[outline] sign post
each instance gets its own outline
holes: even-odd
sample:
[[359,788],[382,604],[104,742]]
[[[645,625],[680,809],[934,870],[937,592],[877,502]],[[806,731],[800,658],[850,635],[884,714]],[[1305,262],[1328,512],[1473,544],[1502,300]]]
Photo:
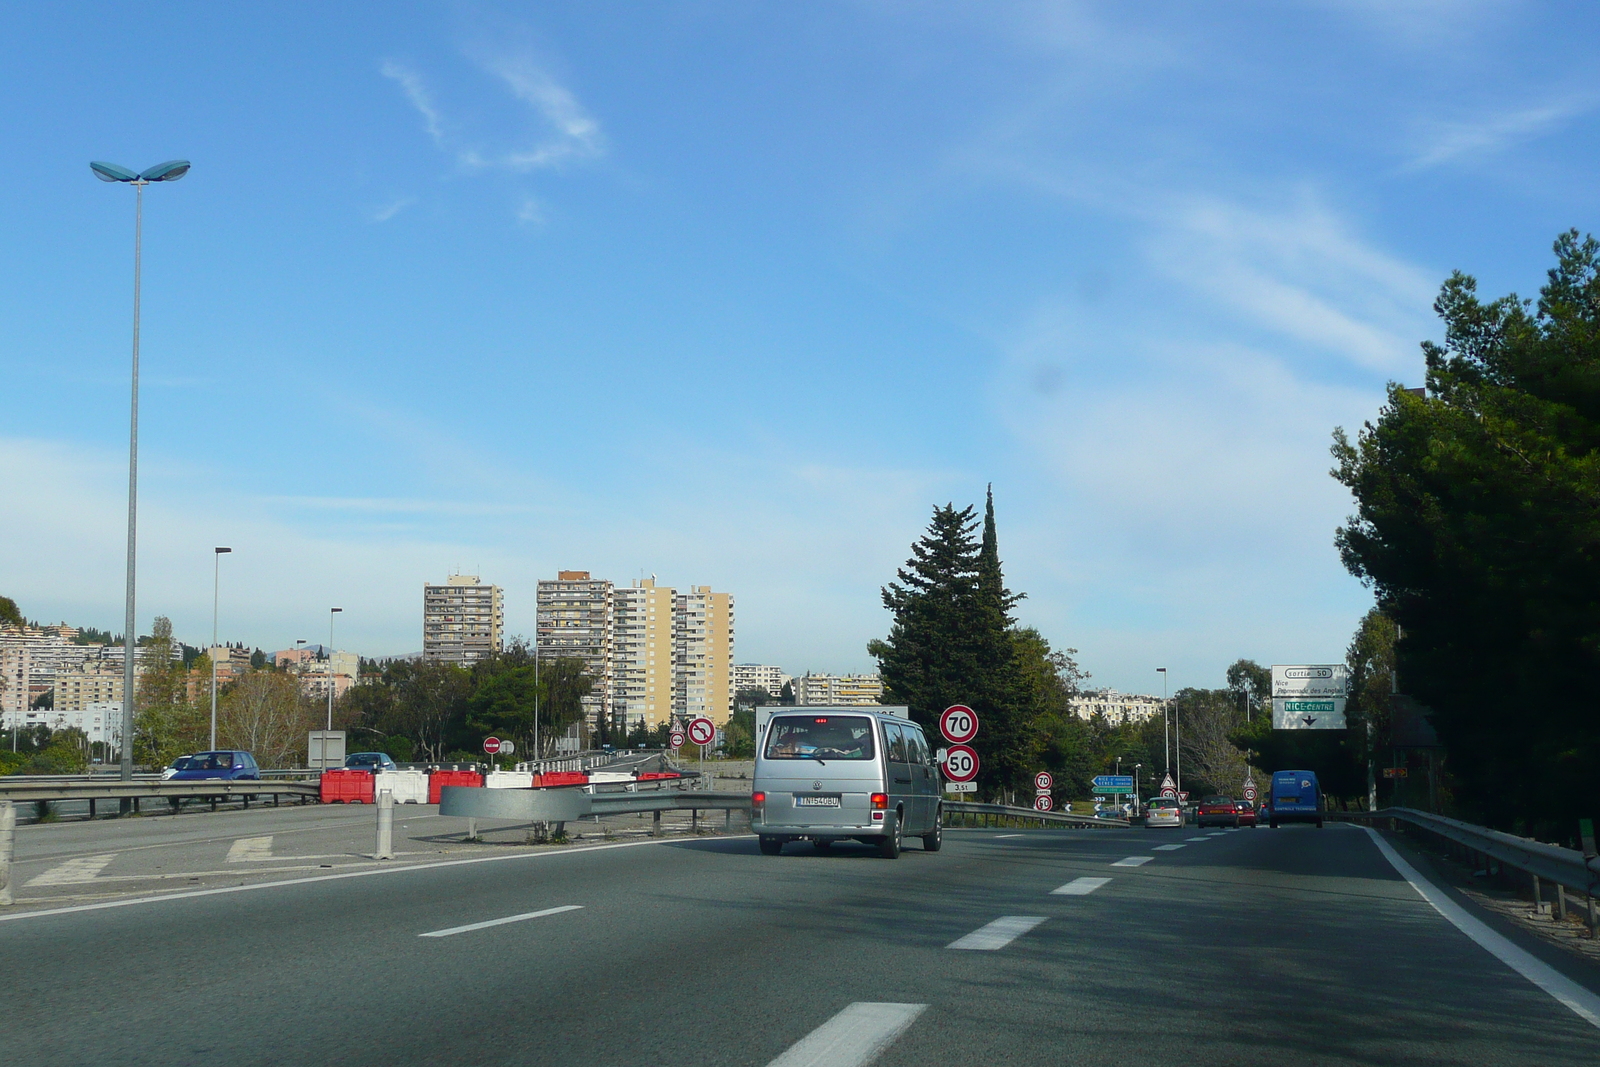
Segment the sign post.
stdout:
[[951,747],[942,750],[940,762],[942,766],[946,792],[959,793],[977,793],[976,779],[979,767],[979,759],[975,750],[969,746],[979,731],[979,717],[969,706],[957,704],[947,707],[940,717],[940,732]]

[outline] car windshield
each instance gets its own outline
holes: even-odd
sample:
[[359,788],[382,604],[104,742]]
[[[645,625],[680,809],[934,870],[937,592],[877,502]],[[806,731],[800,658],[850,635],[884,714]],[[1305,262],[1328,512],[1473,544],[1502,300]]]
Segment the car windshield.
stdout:
[[180,756],[170,765],[172,770],[183,770],[190,769],[194,762],[193,756]]
[[770,727],[765,759],[871,760],[874,755],[872,719],[864,716],[831,716],[788,716],[775,719]]
[[1162,798],[1157,798],[1149,801],[1149,807],[1154,808],[1169,809],[1176,810],[1179,804],[1177,800]]
[[1203,799],[1202,803],[1208,805],[1228,805],[1234,803],[1230,797],[1220,796],[1208,796]]

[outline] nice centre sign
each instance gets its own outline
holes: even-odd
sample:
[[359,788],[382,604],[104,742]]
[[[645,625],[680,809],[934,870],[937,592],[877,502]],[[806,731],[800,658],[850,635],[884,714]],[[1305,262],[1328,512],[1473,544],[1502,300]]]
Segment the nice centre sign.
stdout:
[[1347,725],[1345,714],[1349,680],[1348,668],[1342,664],[1318,665],[1273,665],[1272,672],[1273,727],[1277,729],[1310,730],[1345,729]]

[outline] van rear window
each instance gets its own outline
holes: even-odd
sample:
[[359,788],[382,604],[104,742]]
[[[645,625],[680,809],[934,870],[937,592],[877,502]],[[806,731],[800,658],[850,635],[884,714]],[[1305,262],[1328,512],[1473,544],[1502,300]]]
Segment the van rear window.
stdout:
[[863,716],[833,715],[775,717],[769,729],[765,759],[872,760],[874,756],[872,720]]

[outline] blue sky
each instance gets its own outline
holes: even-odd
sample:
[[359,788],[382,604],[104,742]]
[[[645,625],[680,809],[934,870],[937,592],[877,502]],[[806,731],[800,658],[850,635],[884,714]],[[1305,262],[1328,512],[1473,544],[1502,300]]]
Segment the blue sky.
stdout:
[[1371,596],[1339,567],[1331,537],[1352,504],[1328,475],[1330,430],[1374,417],[1388,380],[1417,385],[1438,283],[1459,267],[1491,293],[1536,291],[1561,229],[1590,229],[1596,201],[1596,28],[1586,6],[1499,3],[727,4],[10,4],[0,16],[0,139],[11,176],[0,224],[0,588],[33,617],[121,629],[132,191],[93,181],[86,162],[194,161],[189,177],[146,194],[139,618],[165,613],[193,644],[209,637],[211,546],[224,544],[223,635],[271,649],[320,638],[330,604],[343,606],[338,644],[375,656],[420,648],[420,585],[460,569],[505,586],[509,630],[532,631],[534,581],[561,568],[729,590],[737,597],[738,659],[819,671],[869,669],[865,643],[888,626],[877,596],[938,502],[977,503],[993,482],[1008,579],[1028,596],[1018,611],[1108,686],[1154,692],[1164,664],[1176,685],[1214,685],[1234,657],[1295,663],[1338,658]]

